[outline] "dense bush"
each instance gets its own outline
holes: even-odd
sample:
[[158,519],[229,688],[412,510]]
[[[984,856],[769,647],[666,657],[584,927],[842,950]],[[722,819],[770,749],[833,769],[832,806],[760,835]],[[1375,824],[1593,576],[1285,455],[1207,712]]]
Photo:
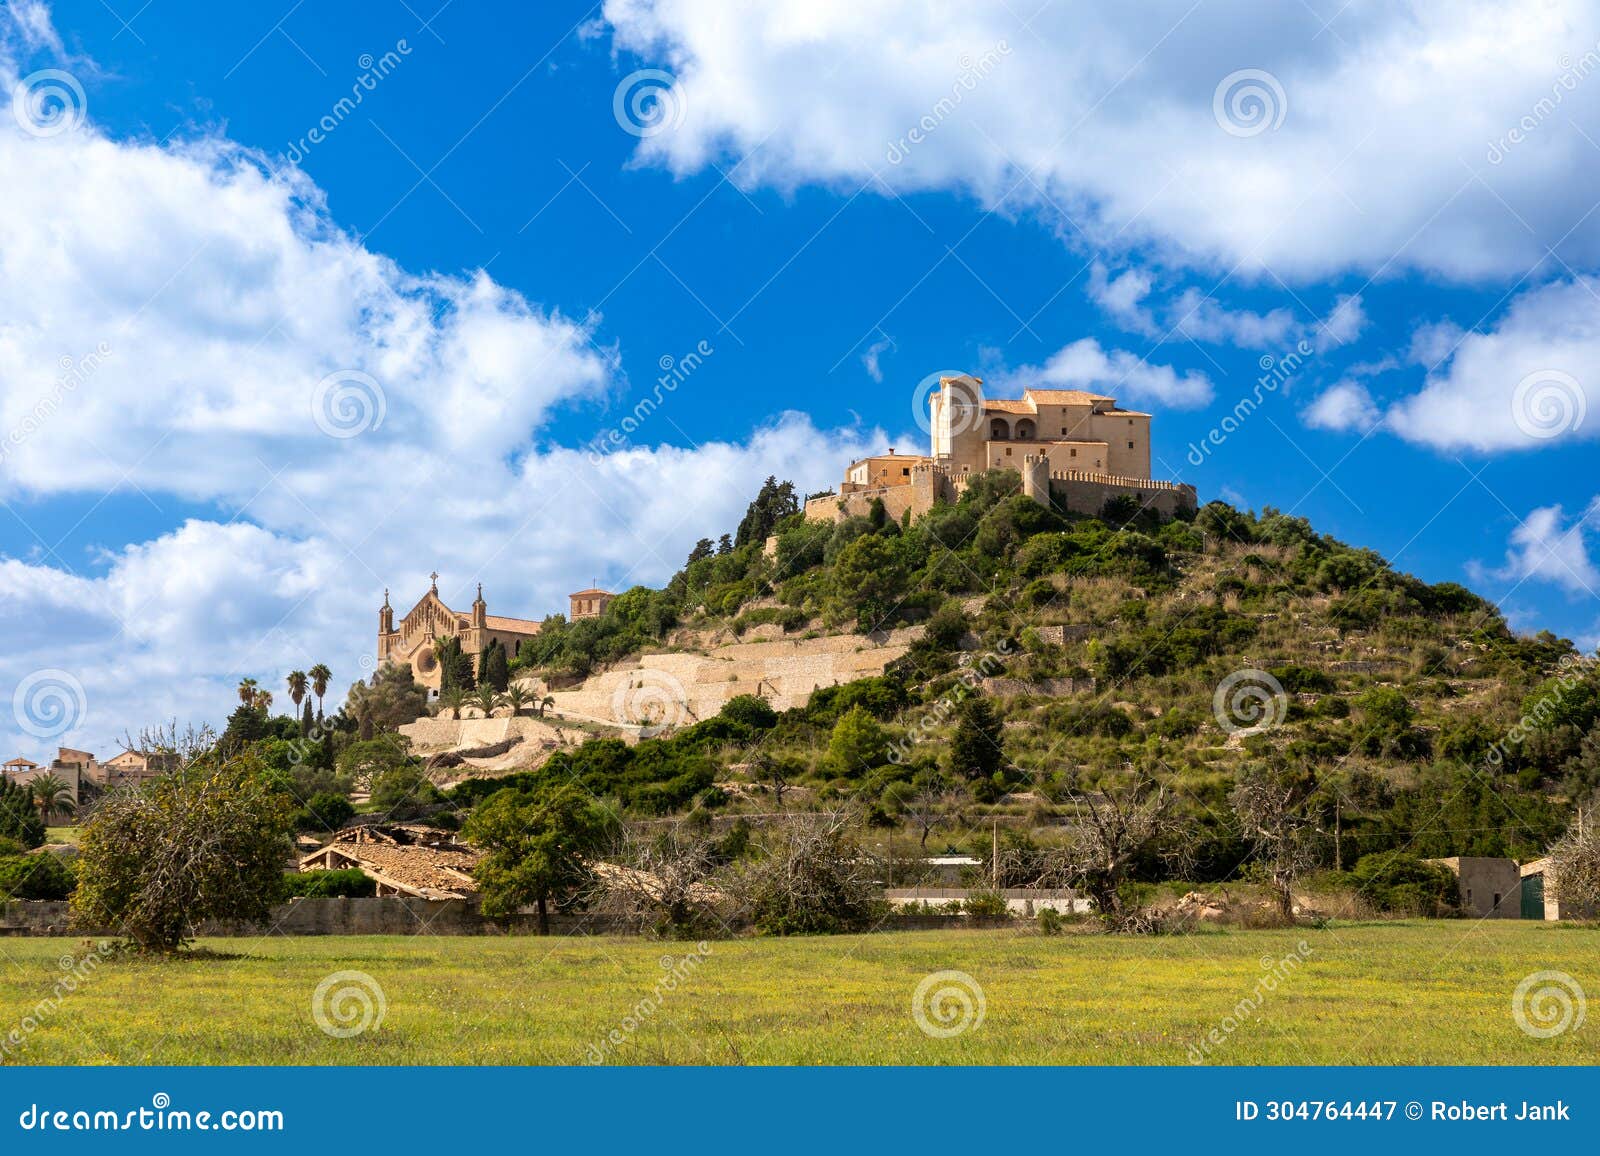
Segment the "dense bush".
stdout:
[[1391,913],[1432,917],[1457,914],[1459,909],[1459,888],[1455,874],[1441,864],[1427,862],[1403,851],[1390,851],[1363,856],[1352,871],[1352,879],[1362,897],[1378,910]]
[[285,876],[284,894],[291,897],[322,898],[348,897],[357,898],[374,896],[376,892],[376,883],[357,868],[338,870],[314,870],[290,873]]
[[63,900],[69,897],[75,885],[73,870],[57,856],[46,852],[36,852],[32,854],[0,854],[0,899],[41,900]]

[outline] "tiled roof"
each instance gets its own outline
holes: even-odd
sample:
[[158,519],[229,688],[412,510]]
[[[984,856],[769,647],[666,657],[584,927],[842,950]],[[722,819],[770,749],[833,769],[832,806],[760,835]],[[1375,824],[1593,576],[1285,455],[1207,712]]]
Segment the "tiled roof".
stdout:
[[488,629],[500,630],[515,633],[536,634],[542,629],[542,623],[537,621],[491,615],[486,615],[485,619]]
[[407,843],[372,827],[342,830],[333,842],[301,858],[301,870],[345,866],[355,866],[378,882],[427,898],[462,898],[478,889],[472,873],[482,855],[450,840],[449,833],[423,828],[401,827],[394,834],[419,841]]

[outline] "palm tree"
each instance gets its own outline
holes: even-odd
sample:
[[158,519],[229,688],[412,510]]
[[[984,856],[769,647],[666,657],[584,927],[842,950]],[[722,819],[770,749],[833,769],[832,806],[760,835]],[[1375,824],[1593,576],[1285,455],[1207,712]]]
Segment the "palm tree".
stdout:
[[255,678],[246,678],[241,680],[238,687],[238,695],[241,703],[247,706],[255,706],[258,692],[258,684]]
[[439,700],[442,708],[450,710],[452,719],[459,720],[461,716],[461,711],[469,702],[469,697],[465,689],[458,686],[452,686],[441,693]]
[[308,672],[312,692],[318,700],[317,715],[320,720],[323,713],[323,698],[331,680],[331,670],[321,662],[311,666]]
[[519,716],[522,708],[530,703],[530,696],[521,684],[513,682],[509,684],[507,689],[502,696],[502,701],[510,708],[512,718]]
[[308,688],[308,678],[304,671],[296,670],[289,673],[286,680],[288,691],[295,708],[297,715]]
[[269,713],[274,701],[274,697],[271,692],[264,690],[258,690],[255,694],[254,705],[264,714]]
[[486,683],[480,685],[476,693],[471,700],[483,713],[484,718],[491,718],[495,709],[502,704],[502,696],[490,685]]
[[39,808],[42,823],[48,825],[50,815],[55,812],[71,813],[75,808],[71,790],[65,782],[52,773],[48,772],[34,779],[30,785],[35,805]]
[[536,711],[539,717],[544,717],[547,709],[551,708],[556,704],[553,696],[546,694],[535,700]]

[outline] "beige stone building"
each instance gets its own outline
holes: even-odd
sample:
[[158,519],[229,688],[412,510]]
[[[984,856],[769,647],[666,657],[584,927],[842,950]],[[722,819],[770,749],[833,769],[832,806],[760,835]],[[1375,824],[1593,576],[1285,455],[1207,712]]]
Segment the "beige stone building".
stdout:
[[957,476],[997,468],[1019,469],[1022,457],[1047,457],[1052,471],[1083,471],[1136,479],[1150,478],[1150,414],[1119,408],[1114,398],[1078,390],[1025,390],[1022,399],[988,399],[981,396],[981,378],[957,377],[941,379],[941,388],[930,396],[931,456]]
[[1022,475],[1023,493],[1072,513],[1098,515],[1108,500],[1125,495],[1168,516],[1197,502],[1194,488],[1151,478],[1151,414],[1119,407],[1114,398],[1085,391],[1026,389],[1020,399],[984,398],[981,379],[968,375],[941,377],[940,388],[930,396],[930,444],[927,456],[900,453],[893,449],[850,463],[838,494],[811,499],[806,506],[807,518],[829,520],[866,513],[879,500],[891,518],[924,513],[938,500],[954,501],[971,477],[992,469],[1012,469]]
[[513,657],[519,644],[538,635],[542,622],[488,614],[481,586],[469,612],[457,611],[446,606],[438,594],[437,574],[430,574],[431,588],[396,625],[387,589],[379,613],[377,655],[380,663],[393,662],[410,667],[416,681],[433,691],[440,689],[443,675],[435,654],[435,642],[452,636],[460,638],[463,653],[468,655],[476,668],[481,651],[493,640],[498,640]]
[[53,775],[67,786],[75,804],[82,801],[82,789],[86,785],[101,789],[108,789],[145,782],[166,772],[160,760],[128,749],[102,763],[92,753],[60,746],[55,757],[46,767],[22,757],[15,758],[2,765],[5,776],[20,785],[26,785],[45,775]]
[[569,594],[569,620],[576,620],[584,618],[597,617],[603,614],[615,597],[613,593],[597,588],[590,588]]

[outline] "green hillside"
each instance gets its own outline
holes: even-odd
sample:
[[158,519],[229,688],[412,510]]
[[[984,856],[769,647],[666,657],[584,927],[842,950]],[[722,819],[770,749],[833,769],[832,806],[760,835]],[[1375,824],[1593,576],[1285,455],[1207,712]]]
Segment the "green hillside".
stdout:
[[[1349,867],[1365,854],[1398,848],[1420,855],[1538,855],[1567,828],[1571,810],[1600,782],[1600,705],[1589,665],[1566,639],[1517,636],[1493,605],[1456,583],[1429,584],[1394,569],[1376,553],[1318,534],[1304,519],[1210,503],[1191,518],[1163,522],[1122,499],[1095,518],[1061,516],[1018,494],[1017,474],[998,471],[975,480],[957,503],[903,524],[879,516],[807,523],[790,486],[770,480],[735,533],[703,542],[664,590],[630,589],[602,617],[568,623],[556,616],[512,668],[569,679],[641,650],[657,650],[714,632],[780,628],[790,636],[923,626],[925,634],[885,677],[818,691],[804,708],[776,714],[757,702],[736,699],[722,716],[629,750],[604,739],[560,755],[537,777],[570,776],[642,813],[772,811],[777,783],[818,804],[857,801],[883,829],[906,828],[918,843],[988,845],[997,835],[1019,852],[1051,842],[1080,794],[1159,783],[1177,794],[1188,824],[1186,878],[1235,878],[1249,851],[1230,818],[1229,789],[1253,767],[1303,782],[1324,865]],[[1004,696],[983,693],[978,675],[1017,680]]]

